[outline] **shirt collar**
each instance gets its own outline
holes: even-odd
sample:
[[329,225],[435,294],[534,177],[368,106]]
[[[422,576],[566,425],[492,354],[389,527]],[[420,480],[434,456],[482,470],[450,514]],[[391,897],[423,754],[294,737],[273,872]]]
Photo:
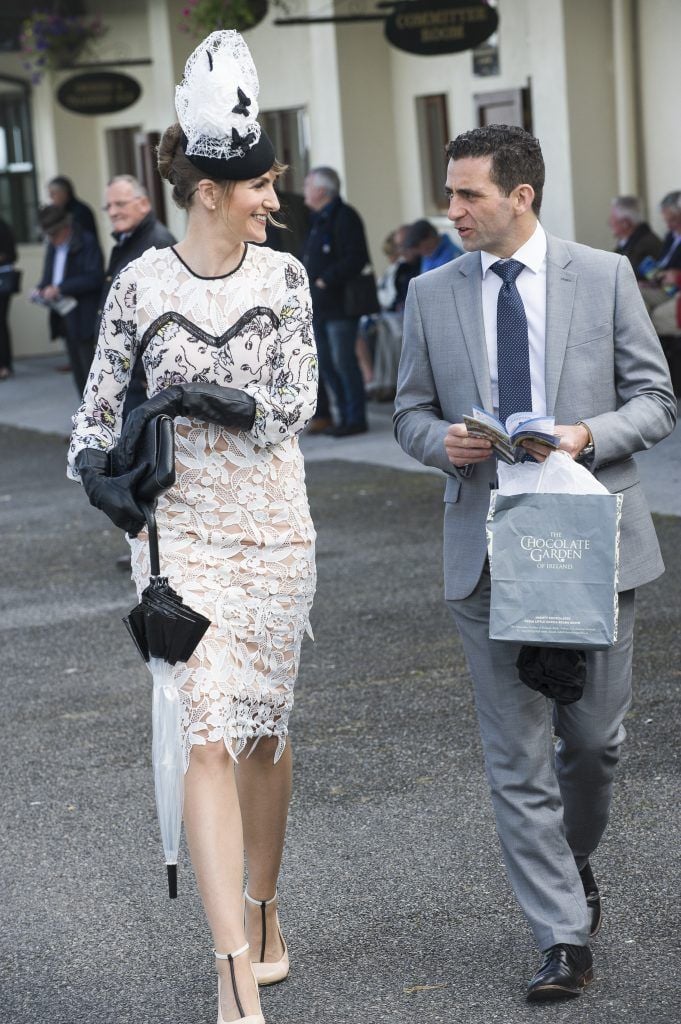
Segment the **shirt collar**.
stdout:
[[137,225],[127,232],[119,233],[114,231],[110,233],[115,242],[119,245],[126,241],[143,228],[146,224],[152,220],[153,211],[149,211]]
[[[536,274],[540,271],[545,260],[547,251],[547,244],[546,235],[541,225],[538,221],[535,230],[531,236],[510,258],[517,260],[522,263]],[[485,277],[490,267],[500,259],[497,255],[481,250],[481,263],[483,279]]]
[[340,204],[340,196],[336,196],[328,202],[318,211],[314,212],[313,217],[313,221],[323,221],[329,218]]

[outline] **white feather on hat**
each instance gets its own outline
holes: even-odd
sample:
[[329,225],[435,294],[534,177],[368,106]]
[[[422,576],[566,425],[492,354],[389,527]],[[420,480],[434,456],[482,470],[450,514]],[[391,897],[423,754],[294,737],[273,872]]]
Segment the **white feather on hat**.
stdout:
[[215,31],[205,38],[188,58],[185,67],[183,81],[176,88],[175,102],[178,119],[187,139],[186,153],[188,157],[195,156],[223,160],[243,157],[260,138],[261,128],[257,121],[259,84],[256,69],[247,45],[241,35],[233,30]]

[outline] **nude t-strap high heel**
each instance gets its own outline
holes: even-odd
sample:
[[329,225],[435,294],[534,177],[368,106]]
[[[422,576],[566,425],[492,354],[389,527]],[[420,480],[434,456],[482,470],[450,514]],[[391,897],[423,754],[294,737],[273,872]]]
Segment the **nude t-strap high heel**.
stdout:
[[277,893],[270,900],[256,900],[246,891],[243,895],[250,904],[261,907],[261,923],[262,935],[259,961],[252,961],[252,968],[259,986],[271,985],[284,980],[288,976],[290,968],[288,951],[281,930],[278,914],[276,916],[276,924],[280,940],[284,951],[282,956],[277,962],[264,962],[267,937],[266,922],[266,908],[277,900]]
[[243,947],[232,953],[221,954],[214,950],[215,959],[229,962],[231,982],[237,1009],[241,1015],[237,1020],[230,1022],[225,1021],[222,1015],[221,1004],[221,978],[218,973],[218,1013],[217,1024],[265,1024],[265,1020],[260,1009],[260,1004],[258,996],[258,1013],[245,1016],[242,1004],[239,996],[234,967],[234,959],[246,952],[250,948],[247,942]]

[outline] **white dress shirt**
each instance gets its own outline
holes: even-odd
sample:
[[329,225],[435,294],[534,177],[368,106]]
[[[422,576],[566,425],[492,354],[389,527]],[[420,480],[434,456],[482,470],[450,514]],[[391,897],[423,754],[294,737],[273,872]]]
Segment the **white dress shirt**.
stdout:
[[[545,361],[546,305],[546,260],[547,244],[545,232],[538,222],[534,234],[510,257],[526,265],[516,279],[516,285],[524,306],[528,325],[529,355],[532,402],[532,411],[539,415],[546,415]],[[482,311],[489,366],[494,413],[498,415],[497,308],[498,295],[502,284],[501,278],[489,268],[499,260],[499,256],[481,250],[482,286]]]
[[59,289],[64,277],[65,268],[69,250],[70,239],[65,242],[54,247],[54,255],[52,277],[51,284]]
[[669,248],[662,258],[658,261],[658,269],[662,269],[668,266],[669,263],[676,250],[681,243],[681,233],[675,232],[673,236],[671,244]]

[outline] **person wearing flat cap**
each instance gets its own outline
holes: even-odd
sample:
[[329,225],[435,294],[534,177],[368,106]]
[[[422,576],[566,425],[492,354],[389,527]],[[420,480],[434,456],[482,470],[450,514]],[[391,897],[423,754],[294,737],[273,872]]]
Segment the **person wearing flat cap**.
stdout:
[[[102,254],[95,236],[81,227],[64,208],[56,205],[47,205],[38,211],[38,224],[46,240],[45,256],[40,280],[32,294],[32,300],[48,305],[50,334],[52,339],[63,338],[66,346],[76,389],[82,395],[94,353],[93,325],[97,301],[104,277]],[[72,301],[65,307],[59,302],[64,298]]]
[[[142,511],[135,496],[135,447],[147,423],[162,412],[175,418],[177,484],[158,501],[157,518],[164,576],[212,624],[187,665],[177,665],[185,766],[184,822],[192,861],[213,940],[218,976],[218,1023],[264,1024],[257,987],[283,980],[289,972],[288,955],[277,915],[277,887],[291,787],[291,749],[287,736],[302,639],[307,631],[315,586],[314,533],[307,501],[298,436],[313,414],[317,390],[317,365],[308,280],[302,265],[291,255],[262,246],[279,206],[274,186],[283,169],[257,119],[258,77],[246,44],[236,31],[213,32],[190,56],[175,97],[178,121],[163,134],[158,153],[159,173],[173,184],[173,200],[187,212],[187,234],[176,246],[148,251],[125,267],[114,281],[104,308],[96,353],[70,443],[68,475],[81,481],[91,501],[128,533],[134,579],[140,593],[149,578],[149,556]],[[122,421],[121,414],[134,360],[142,359],[150,398]],[[119,476],[108,476],[109,455],[115,445]],[[248,890],[243,892],[244,853],[248,871]]]

